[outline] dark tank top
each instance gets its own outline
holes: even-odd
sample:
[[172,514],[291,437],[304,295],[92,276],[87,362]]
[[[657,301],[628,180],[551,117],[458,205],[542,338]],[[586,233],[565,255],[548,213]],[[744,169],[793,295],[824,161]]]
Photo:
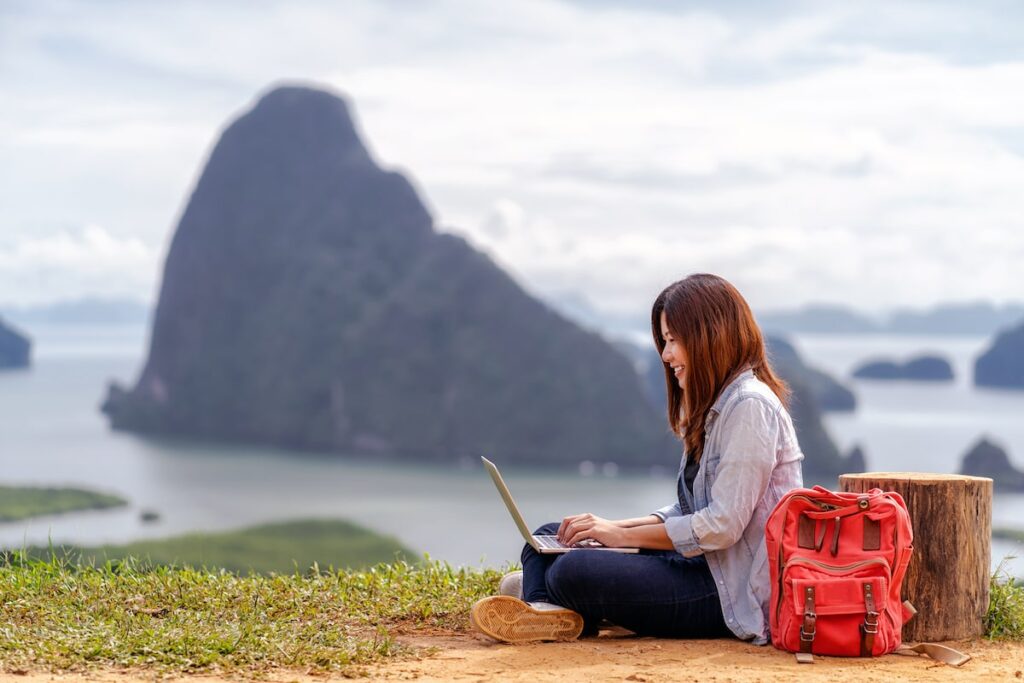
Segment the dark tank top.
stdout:
[[693,485],[699,466],[699,461],[694,461],[693,458],[687,455],[686,463],[684,467],[683,478],[687,489],[692,495],[693,491]]

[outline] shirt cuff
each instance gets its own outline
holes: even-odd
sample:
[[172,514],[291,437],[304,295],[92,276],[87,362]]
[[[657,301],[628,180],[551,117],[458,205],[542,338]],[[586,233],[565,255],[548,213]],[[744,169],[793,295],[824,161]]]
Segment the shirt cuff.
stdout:
[[698,540],[694,533],[692,525],[693,515],[683,515],[685,516],[673,517],[665,520],[665,529],[677,552],[686,557],[693,557],[703,554],[703,550],[700,548]]
[[678,503],[663,507],[650,513],[660,518],[662,522],[671,517],[677,517],[681,515],[681,509]]

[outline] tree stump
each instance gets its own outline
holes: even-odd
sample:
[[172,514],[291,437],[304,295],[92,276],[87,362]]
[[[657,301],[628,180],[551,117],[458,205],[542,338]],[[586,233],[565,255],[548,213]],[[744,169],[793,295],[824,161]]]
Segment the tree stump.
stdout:
[[905,577],[902,595],[918,609],[918,614],[905,625],[902,632],[904,641],[911,642],[967,639],[982,635],[989,599],[993,479],[962,475],[901,472],[870,472],[840,475],[839,484],[841,491],[862,493],[874,488],[898,492],[906,501],[914,533],[914,552]]

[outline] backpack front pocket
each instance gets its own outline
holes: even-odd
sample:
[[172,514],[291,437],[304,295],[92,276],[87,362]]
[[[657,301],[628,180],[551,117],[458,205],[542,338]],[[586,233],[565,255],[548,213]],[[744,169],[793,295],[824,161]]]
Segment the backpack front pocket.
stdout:
[[786,565],[783,572],[783,596],[780,604],[779,625],[786,650],[824,655],[861,656],[876,654],[888,651],[894,628],[894,623],[888,609],[888,594],[890,578],[890,567],[884,558],[874,558],[846,565],[831,565],[811,558],[794,557]]

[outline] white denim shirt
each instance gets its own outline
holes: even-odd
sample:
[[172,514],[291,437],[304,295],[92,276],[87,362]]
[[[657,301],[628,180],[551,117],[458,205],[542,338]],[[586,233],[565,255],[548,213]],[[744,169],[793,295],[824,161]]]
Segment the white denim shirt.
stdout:
[[[717,587],[726,624],[737,637],[758,644],[769,642],[768,608],[770,599],[770,586],[764,530],[768,516],[784,494],[803,485],[801,452],[790,416],[778,397],[747,368],[726,386],[710,410],[705,430],[705,443],[692,494],[685,486],[679,486],[686,499],[653,512],[665,522],[666,531],[678,552],[688,557],[704,554]],[[685,461],[685,453],[678,474],[682,478]]]

